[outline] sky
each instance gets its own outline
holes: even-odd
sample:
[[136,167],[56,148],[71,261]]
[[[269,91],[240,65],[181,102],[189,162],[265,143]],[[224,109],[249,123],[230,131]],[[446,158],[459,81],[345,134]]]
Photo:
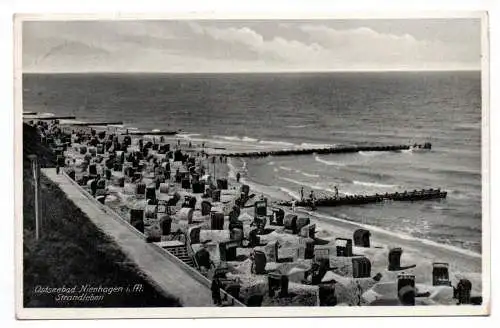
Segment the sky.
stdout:
[[29,21],[22,24],[22,65],[24,73],[101,72],[164,72],[185,73],[208,72],[245,72],[387,70],[480,70],[481,46],[481,23],[479,19],[467,18],[452,19],[356,20],[179,20],[79,21]]

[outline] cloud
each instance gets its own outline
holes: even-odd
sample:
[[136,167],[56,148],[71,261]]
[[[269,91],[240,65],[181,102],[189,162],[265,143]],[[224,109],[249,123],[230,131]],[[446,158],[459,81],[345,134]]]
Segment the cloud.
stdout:
[[330,49],[335,49],[335,54],[341,61],[362,62],[371,62],[373,66],[379,64],[384,65],[391,64],[409,68],[416,67],[424,68],[428,66],[440,64],[445,66],[450,62],[458,62],[463,61],[464,65],[479,65],[479,47],[455,43],[448,44],[438,40],[420,40],[407,33],[400,35],[388,33],[381,33],[366,27],[344,30],[338,30],[322,25],[303,25],[298,28],[307,34],[313,40]]
[[290,68],[299,69],[357,69],[361,68],[372,69],[421,69],[450,68],[450,65],[468,67],[479,66],[479,54],[476,48],[457,43],[448,44],[439,40],[420,40],[407,33],[400,34],[382,33],[367,27],[361,27],[341,30],[318,24],[302,24],[280,23],[280,27],[302,32],[296,34],[296,38],[286,38],[282,36],[274,36],[266,38],[254,30],[247,27],[236,27],[222,28],[191,23],[190,27],[194,33],[200,36],[207,37],[227,48],[231,44],[238,44],[246,47],[250,51],[258,53],[260,59],[269,61],[274,64],[278,63],[282,66],[288,64]]
[[[450,41],[433,37],[425,38],[423,32],[417,36],[401,28],[392,34],[384,23],[384,31],[376,28],[376,22],[371,22],[370,27],[364,26],[361,20],[358,27],[352,23],[347,27],[337,22],[321,21],[189,21],[70,21],[66,22],[31,22],[23,24],[23,66],[26,71],[83,71],[203,72],[211,71],[337,70],[387,69],[432,69],[479,68],[480,48],[477,41],[470,38],[470,32],[464,42],[458,42],[459,36]],[[413,21],[411,29],[416,30],[417,23]]]
[[288,40],[282,37],[275,37],[269,40],[264,39],[264,36],[247,27],[237,28],[233,27],[227,28],[207,27],[194,23],[190,23],[189,25],[193,32],[199,35],[207,36],[216,41],[227,43],[237,43],[245,46],[251,51],[258,53],[262,59],[267,59],[273,61],[284,61],[297,64],[304,64],[314,60],[320,56],[324,55],[325,49],[317,43],[306,44],[295,40]]

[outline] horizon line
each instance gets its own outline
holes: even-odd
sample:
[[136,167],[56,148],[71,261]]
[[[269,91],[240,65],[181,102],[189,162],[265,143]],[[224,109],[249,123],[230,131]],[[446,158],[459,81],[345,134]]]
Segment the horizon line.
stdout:
[[120,74],[175,74],[179,75],[181,74],[185,75],[190,74],[257,74],[298,73],[368,73],[372,72],[374,73],[417,72],[481,72],[482,68],[450,68],[448,69],[353,69],[307,70],[284,70],[262,71],[257,70],[251,71],[242,70],[240,71],[166,71],[86,71],[29,71],[22,71],[21,74],[51,74],[55,75],[60,74]]

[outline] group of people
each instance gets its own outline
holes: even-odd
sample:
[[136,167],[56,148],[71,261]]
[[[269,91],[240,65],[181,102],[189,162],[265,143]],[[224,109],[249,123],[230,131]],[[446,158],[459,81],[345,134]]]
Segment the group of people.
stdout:
[[[314,191],[315,190],[311,189],[308,199],[312,209],[315,209],[315,204],[316,200],[315,196]],[[304,192],[304,187],[301,187],[300,192],[300,198],[301,202],[304,202],[305,201]],[[338,187],[336,186],[334,186],[334,191],[336,200],[339,196]],[[292,211],[295,212],[296,206],[296,200],[293,200],[292,203]]]

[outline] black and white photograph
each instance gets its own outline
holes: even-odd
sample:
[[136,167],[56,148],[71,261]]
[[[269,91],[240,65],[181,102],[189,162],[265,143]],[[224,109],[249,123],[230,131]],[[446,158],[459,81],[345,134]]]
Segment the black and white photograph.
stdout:
[[17,56],[16,73],[19,102],[16,142],[22,151],[16,160],[23,173],[16,179],[23,196],[16,219],[17,311],[18,318],[146,317],[149,310],[163,317],[303,316],[378,315],[485,315],[489,313],[489,264],[488,157],[488,62],[487,15],[481,11],[457,16],[356,17],[168,17],[56,16],[18,15],[15,19]]

